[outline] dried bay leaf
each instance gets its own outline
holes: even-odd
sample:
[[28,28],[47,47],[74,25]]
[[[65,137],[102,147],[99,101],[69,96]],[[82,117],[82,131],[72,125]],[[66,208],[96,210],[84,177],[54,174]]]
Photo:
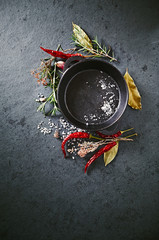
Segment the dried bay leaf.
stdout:
[[77,40],[82,46],[87,48],[89,49],[93,49],[92,41],[90,39],[86,33],[77,25],[73,23],[72,22],[73,26],[73,31],[74,35]]
[[117,142],[117,144],[112,148],[108,151],[104,153],[104,160],[105,166],[106,166],[114,159],[117,154],[119,146],[119,142]]
[[128,105],[135,109],[142,109],[141,101],[141,97],[139,92],[134,82],[134,81],[128,72],[128,69],[126,69],[126,74],[125,72],[124,78],[126,81],[128,87],[129,95]]

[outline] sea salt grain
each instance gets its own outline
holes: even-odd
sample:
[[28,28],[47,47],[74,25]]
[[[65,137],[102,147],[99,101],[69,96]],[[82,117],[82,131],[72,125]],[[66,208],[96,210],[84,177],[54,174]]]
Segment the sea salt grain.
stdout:
[[[104,81],[102,80],[99,81],[101,87],[103,90],[107,88],[107,87]],[[97,86],[98,86],[98,85],[97,84]]]

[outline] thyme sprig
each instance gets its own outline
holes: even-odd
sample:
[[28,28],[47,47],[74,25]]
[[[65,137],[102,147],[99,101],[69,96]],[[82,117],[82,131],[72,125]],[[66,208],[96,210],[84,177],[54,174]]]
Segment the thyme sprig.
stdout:
[[[56,60],[55,57],[50,57],[52,58],[43,59],[42,58],[40,67],[35,70],[31,71],[31,73],[36,79],[37,77],[37,81],[40,85],[41,82],[45,87],[50,87],[52,90],[51,94],[43,100],[43,101],[39,106],[37,109],[37,111],[41,111],[42,112],[46,115],[52,115],[50,116],[56,115],[56,112],[59,111],[56,94],[57,92],[58,85],[60,78],[60,72],[57,68],[56,64]],[[53,104],[53,107],[47,114],[45,110],[46,105],[48,102],[52,104]],[[57,49],[58,51],[60,47],[60,44]]]
[[[49,86],[52,88],[52,92],[49,97],[48,96],[45,100],[45,102],[41,103],[39,107],[38,106],[37,111],[42,111],[45,115],[49,115],[53,116],[57,114],[55,113],[60,110],[59,109],[57,103],[57,99],[56,95],[58,84],[58,83],[60,79],[59,75],[57,75],[56,68],[57,70],[56,65],[56,61],[54,64],[54,70],[48,74],[50,77],[50,82]],[[47,102],[48,104],[48,102],[52,104],[53,104],[53,108],[46,114],[45,110],[46,104]]]

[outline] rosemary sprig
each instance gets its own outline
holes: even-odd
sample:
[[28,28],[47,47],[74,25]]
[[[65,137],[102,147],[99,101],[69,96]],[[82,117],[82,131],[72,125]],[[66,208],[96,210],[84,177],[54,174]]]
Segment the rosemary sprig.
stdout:
[[73,34],[72,39],[77,47],[78,47],[78,51],[82,52],[80,51],[86,52],[91,55],[85,55],[86,58],[93,57],[105,57],[110,59],[110,62],[114,61],[118,61],[117,60],[114,56],[114,52],[112,52],[112,55],[113,56],[109,55],[111,51],[111,47],[107,48],[109,49],[107,50],[106,46],[101,46],[97,40],[97,39],[96,37],[93,41],[92,39],[93,47],[94,48],[89,48],[78,41],[74,35]]
[[108,51],[106,47],[107,46],[102,46],[98,41],[97,37],[91,41],[91,40],[87,35],[78,25],[74,24],[73,25],[73,32],[72,39],[75,44],[79,49],[77,50],[80,51],[86,52],[90,55],[86,55],[85,57],[105,57],[110,59],[110,63],[112,61],[116,61],[118,60],[114,57],[114,53],[112,51],[112,56],[110,55],[111,49],[109,46]]

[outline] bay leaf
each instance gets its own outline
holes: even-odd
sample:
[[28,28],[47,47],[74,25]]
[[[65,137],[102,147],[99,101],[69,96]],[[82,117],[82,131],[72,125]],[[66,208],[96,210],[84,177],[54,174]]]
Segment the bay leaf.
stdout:
[[119,142],[117,142],[117,144],[108,151],[104,153],[104,161],[106,167],[113,159],[114,159],[117,154],[119,146]]
[[134,81],[128,72],[128,69],[126,69],[126,74],[125,72],[124,78],[126,81],[128,88],[129,94],[128,105],[135,109],[142,109],[141,101],[141,97],[139,92],[134,82]]
[[81,45],[84,47],[88,48],[89,49],[93,49],[93,47],[92,42],[88,36],[80,27],[81,26],[75,25],[77,24],[72,23],[73,25],[73,32],[75,37],[80,44]]

